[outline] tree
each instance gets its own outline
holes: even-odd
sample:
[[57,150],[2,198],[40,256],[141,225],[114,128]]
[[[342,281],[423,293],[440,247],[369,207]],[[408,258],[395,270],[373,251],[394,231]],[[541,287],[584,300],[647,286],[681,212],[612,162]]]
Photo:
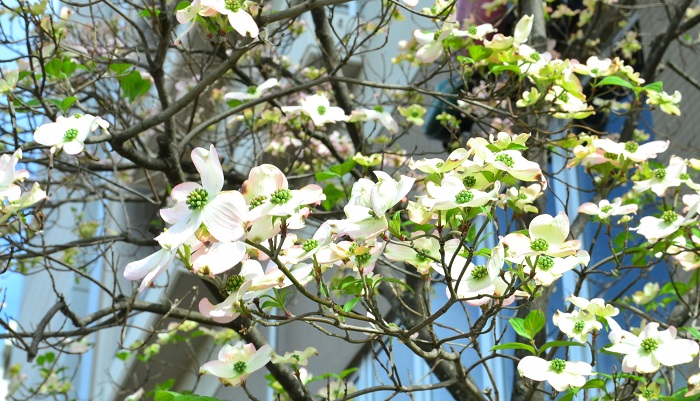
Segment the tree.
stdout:
[[[102,0],[91,4],[3,3],[2,37],[4,48],[1,181],[4,277],[22,277],[38,307],[25,295],[21,316],[0,318],[4,335],[32,364],[10,367],[9,398],[78,398],[70,384],[79,365],[65,356],[111,347],[132,373],[113,378],[122,398],[139,399],[148,391],[159,400],[209,399],[191,394],[211,391],[211,376],[258,399],[263,368],[277,400],[350,399],[377,392],[386,397],[446,391],[455,399],[573,399],[576,394],[599,399],[682,399],[697,394],[697,376],[680,369],[697,357],[700,332],[691,323],[697,318],[699,253],[697,159],[674,156],[660,163],[653,159],[670,145],[637,129],[641,111],[651,108],[679,116],[680,91],[669,95],[655,78],[667,47],[674,41],[697,45],[686,37],[700,20],[689,0],[664,5],[670,23],[641,61],[637,25],[625,22],[638,6],[633,2],[584,2],[579,6],[523,0],[514,11],[508,2],[435,1],[424,8],[415,1],[215,1],[137,3]],[[369,356],[376,383],[361,388],[352,383],[355,369],[308,373],[307,362],[326,368],[353,343],[363,347],[350,353]],[[275,349],[268,327],[278,336],[317,332],[341,344],[338,350],[311,341],[302,349]],[[205,379],[160,377],[157,360],[169,353],[190,373],[199,371]],[[425,378],[396,362],[403,355],[416,355],[427,365]],[[427,150],[423,125],[434,135],[439,129],[448,152]],[[625,116],[620,132],[605,131],[608,117]],[[511,370],[508,380],[492,366],[495,361]],[[73,284],[85,290],[84,298],[67,294]],[[94,384],[87,397],[106,397]],[[107,371],[93,371],[94,380],[109,378]]]

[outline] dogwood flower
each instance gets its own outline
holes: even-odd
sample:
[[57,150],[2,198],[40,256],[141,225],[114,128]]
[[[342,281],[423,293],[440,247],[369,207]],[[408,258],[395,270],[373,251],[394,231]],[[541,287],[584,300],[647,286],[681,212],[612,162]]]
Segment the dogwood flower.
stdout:
[[659,107],[664,113],[673,115],[680,116],[681,112],[678,106],[682,98],[680,91],[675,91],[673,95],[670,95],[664,91],[660,92],[652,90],[647,91],[647,104],[651,106],[655,105]]
[[659,323],[652,322],[647,324],[638,337],[627,331],[622,330],[617,324],[611,325],[611,331],[608,337],[612,344],[607,350],[613,352],[625,355],[622,364],[623,372],[654,373],[662,366],[674,366],[690,362],[699,354],[699,347],[697,342],[685,339],[676,339],[676,327],[670,326],[666,331],[658,331]]
[[241,239],[245,234],[245,224],[247,209],[243,196],[238,191],[221,191],[224,183],[223,173],[216,149],[211,145],[209,150],[202,148],[196,148],[192,151],[191,156],[193,162],[202,179],[202,185],[192,182],[180,183],[171,190],[171,197],[175,202],[175,206],[160,210],[161,216],[166,223],[173,224],[165,231],[155,239],[163,246],[177,247],[185,242],[204,224],[208,232],[219,241],[235,241]]
[[632,299],[636,304],[641,305],[645,305],[652,301],[657,295],[660,289],[660,285],[655,282],[649,282],[644,285],[643,289],[632,294]]
[[105,130],[109,127],[109,123],[101,118],[87,114],[83,115],[76,114],[70,117],[59,116],[55,122],[44,124],[37,128],[34,134],[34,140],[42,145],[52,146],[51,152],[62,149],[68,154],[74,155],[80,153],[84,148],[84,142],[88,135],[100,127]]
[[692,235],[689,242],[689,245],[686,245],[686,240],[681,237],[677,238],[673,245],[669,246],[667,253],[671,255],[681,266],[684,270],[689,271],[697,269],[700,265],[700,252],[694,250],[700,247],[700,239],[698,236]]
[[655,158],[657,154],[666,151],[671,141],[653,141],[641,145],[634,141],[630,141],[625,143],[618,143],[606,138],[602,139],[596,139],[593,141],[593,145],[596,149],[599,148],[606,152],[636,162],[643,162],[650,158]]
[[636,192],[644,192],[650,190],[662,198],[669,187],[677,187],[681,185],[682,181],[681,177],[686,174],[687,169],[686,160],[677,156],[672,156],[667,168],[660,167],[660,168],[653,170],[653,177],[647,180],[634,182],[633,190]]
[[224,95],[224,101],[237,100],[251,100],[260,98],[266,91],[278,85],[278,80],[274,78],[270,78],[258,86],[251,86],[244,92],[229,92]]
[[272,363],[279,364],[290,364],[298,366],[308,366],[308,359],[312,356],[319,354],[317,349],[313,347],[308,347],[303,351],[299,351],[287,352],[282,356],[275,354],[272,357]]
[[591,77],[596,78],[608,76],[614,73],[613,64],[610,58],[600,60],[597,56],[593,56],[588,58],[585,65],[578,63],[573,64],[573,71],[581,75],[588,75]]
[[20,186],[16,185],[17,182],[21,182],[29,177],[29,171],[25,169],[16,170],[17,161],[22,158],[22,150],[18,148],[12,155],[4,154],[0,157],[0,203],[4,198],[11,202],[19,199],[21,192]]
[[381,171],[374,171],[378,180],[377,184],[368,179],[360,179],[353,185],[349,202],[344,209],[347,218],[343,220],[331,220],[332,224],[336,225],[339,236],[347,235],[356,240],[364,240],[376,237],[388,228],[388,223],[386,219],[386,213],[404,198],[411,188],[416,179],[402,175],[399,181],[394,180],[389,174]]
[[440,258],[439,253],[440,245],[438,240],[431,236],[426,236],[424,232],[420,231],[415,233],[419,238],[402,243],[388,243],[384,255],[388,260],[403,262],[414,266],[420,274],[425,275],[430,273],[430,268],[435,266],[439,263],[430,258]]
[[324,94],[319,95],[312,95],[300,100],[301,106],[286,106],[282,107],[282,111],[286,113],[294,113],[301,112],[309,116],[316,126],[321,126],[327,123],[332,123],[340,121],[347,121],[349,117],[345,113],[341,107],[331,107],[328,99]]
[[597,321],[595,315],[584,310],[579,311],[574,311],[570,313],[566,313],[559,311],[556,312],[552,319],[554,324],[564,333],[570,338],[574,339],[579,342],[583,343],[587,342],[589,332],[602,330],[603,327],[601,323]]
[[573,387],[582,387],[586,382],[584,376],[593,375],[591,364],[583,362],[566,361],[558,358],[550,361],[534,356],[525,356],[518,364],[517,369],[521,376],[537,381],[546,381],[556,390],[561,392]]
[[541,184],[536,183],[526,187],[522,186],[518,188],[513,187],[509,187],[505,194],[500,195],[501,200],[498,205],[505,208],[507,204],[515,209],[524,212],[537,213],[538,209],[533,205],[534,201],[544,194]]
[[218,355],[218,360],[207,362],[200,369],[200,374],[210,374],[217,377],[225,385],[232,386],[236,386],[247,379],[252,373],[261,368],[271,361],[272,356],[274,352],[270,345],[266,344],[257,351],[253,344],[246,344],[239,342],[233,346],[227,344],[223,346]]
[[242,275],[228,277],[226,284],[226,289],[230,295],[224,301],[214,306],[207,298],[203,298],[198,304],[199,310],[204,316],[209,317],[213,320],[220,323],[229,323],[236,319],[241,314],[240,305],[243,295],[248,291],[252,284],[252,280],[248,280]]
[[364,109],[353,110],[349,118],[349,121],[378,121],[391,133],[397,133],[399,129],[398,124],[389,112],[387,112],[380,106],[378,106],[373,109]]
[[242,36],[248,35],[252,38],[256,38],[259,33],[259,29],[253,18],[246,10],[246,0],[201,0],[201,4],[206,7],[212,8],[221,14],[227,16],[229,22],[235,31]]
[[629,229],[635,231],[644,236],[650,243],[654,243],[663,238],[667,237],[675,232],[680,228],[694,223],[697,214],[698,204],[694,204],[684,217],[679,216],[674,210],[667,210],[662,213],[661,217],[647,216],[641,218],[639,227]]
[[176,249],[168,248],[163,248],[158,251],[140,260],[129,263],[125,268],[123,275],[128,280],[133,281],[143,279],[139,288],[139,292],[143,292],[146,288],[150,287],[157,277],[163,273],[170,265],[174,259],[176,254]]
[[455,176],[448,176],[443,179],[439,186],[430,180],[425,187],[429,197],[423,198],[422,202],[425,207],[434,210],[448,210],[456,208],[477,207],[483,206],[498,199],[498,195],[501,185],[499,180],[495,182],[491,191],[487,192],[474,189],[466,188],[462,180]]
[[18,199],[9,202],[3,205],[1,209],[4,214],[0,219],[0,223],[5,222],[13,213],[33,205],[48,197],[45,191],[41,189],[39,183],[35,182],[29,190],[22,193]]
[[608,219],[610,216],[617,215],[636,214],[638,207],[636,204],[622,205],[622,198],[618,197],[614,199],[612,204],[606,199],[601,200],[597,206],[589,201],[579,206],[578,212],[590,215],[594,215],[603,220]]
[[446,160],[438,158],[426,158],[415,161],[410,159],[409,164],[409,168],[413,170],[418,170],[422,172],[430,174],[435,173],[445,173],[453,170],[461,165],[466,161],[470,154],[465,148],[459,148],[450,153]]
[[568,216],[561,211],[556,217],[546,214],[535,217],[531,222],[529,226],[529,237],[519,233],[511,233],[505,236],[503,242],[509,248],[507,254],[506,259],[515,263],[520,263],[524,260],[526,256],[545,255],[552,257],[561,257],[575,255],[581,246],[581,242],[578,240],[565,241],[569,234],[570,226]]
[[536,163],[528,160],[522,156],[521,152],[514,150],[502,150],[494,153],[489,147],[489,143],[483,138],[470,138],[467,143],[468,147],[474,151],[474,161],[479,165],[488,164],[499,170],[506,172],[518,180],[531,182],[534,181],[539,181],[543,184],[543,188],[546,188],[546,180],[543,175],[540,166]]
[[[504,248],[502,242],[493,248],[491,256],[485,265],[475,265],[471,263],[467,264],[467,259],[460,255],[455,253],[460,241],[455,239],[448,241],[445,245],[445,263],[449,264],[450,274],[453,280],[453,288],[458,298],[464,300],[467,304],[475,306],[482,305],[490,301],[492,297],[504,295],[508,288],[508,284],[501,276],[504,259]],[[514,295],[502,301],[503,305],[510,305],[515,299]],[[511,281],[511,275],[508,271],[503,276],[506,280]],[[447,297],[450,297],[450,289],[446,288]],[[441,268],[437,268],[438,273],[444,273]],[[465,264],[467,270],[462,274]]]
[[598,298],[591,299],[590,301],[585,298],[572,295],[565,300],[582,310],[590,313],[594,315],[606,318],[615,316],[619,314],[619,310],[613,306],[605,303],[604,299]]
[[190,5],[176,12],[176,18],[180,24],[189,24],[177,37],[174,42],[175,46],[179,44],[184,36],[195,26],[196,20],[196,16],[199,15],[209,17],[214,16],[218,13],[215,9],[205,6],[203,6],[201,0],[194,0]]
[[[587,266],[590,261],[590,256],[586,250],[580,250],[575,255],[564,257],[554,257],[547,255],[539,255],[536,257],[531,256],[527,258],[535,265],[535,273],[534,278],[536,282],[544,286],[548,286],[552,284],[557,280],[565,273],[573,269],[579,265]],[[528,272],[532,270],[526,263],[524,270]]]

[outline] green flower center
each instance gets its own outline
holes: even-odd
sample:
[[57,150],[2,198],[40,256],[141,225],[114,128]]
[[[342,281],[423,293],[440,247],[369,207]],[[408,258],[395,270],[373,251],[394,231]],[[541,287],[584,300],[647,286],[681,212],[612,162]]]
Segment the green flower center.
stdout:
[[569,101],[569,97],[567,93],[565,92],[561,92],[558,98],[563,102],[565,102],[565,103]]
[[373,107],[373,110],[381,113],[382,111],[383,113],[384,109],[381,105],[377,105]]
[[472,278],[476,280],[479,280],[487,276],[488,272],[486,266],[480,265],[476,266],[475,266],[471,273]]
[[612,160],[617,160],[619,156],[618,154],[613,153],[609,152],[605,152],[604,155],[605,158]]
[[278,189],[271,195],[270,200],[271,203],[278,205],[286,204],[288,201],[292,199],[292,195],[290,190],[288,189]]
[[421,113],[419,111],[415,110],[410,113],[411,117],[416,118],[420,117]]
[[228,278],[226,282],[226,291],[230,294],[236,292],[242,285],[245,281],[245,276],[236,275]]
[[463,190],[457,194],[455,198],[455,203],[460,204],[466,203],[472,200],[474,196],[471,190]]
[[558,374],[562,373],[565,370],[566,366],[566,362],[563,360],[558,358],[553,360],[550,363],[550,370],[555,372]]
[[468,33],[472,35],[476,35],[478,31],[476,26],[473,26],[473,25],[468,28]]
[[666,177],[666,172],[665,168],[661,168],[654,170],[654,175],[657,179],[662,180]]
[[509,167],[513,167],[514,163],[514,161],[511,156],[507,154],[502,153],[497,155],[496,154],[495,160],[503,163]]
[[307,240],[303,243],[302,248],[305,252],[308,252],[316,248],[319,244],[317,240],[313,239],[308,239],[310,240]]
[[639,145],[637,142],[633,141],[630,141],[625,143],[625,150],[631,153],[633,153],[637,151],[639,147]]
[[247,365],[246,363],[242,361],[239,361],[235,363],[233,367],[234,371],[240,374],[244,373],[247,367]]
[[64,140],[65,142],[69,142],[75,140],[77,137],[79,132],[78,130],[74,128],[69,128],[64,135]]
[[524,193],[520,193],[518,196],[519,199],[523,200],[527,199],[528,196]]
[[690,175],[686,173],[681,173],[683,174],[680,174],[679,178],[682,180],[686,180],[690,179]]
[[664,211],[661,217],[661,218],[665,223],[670,224],[674,222],[678,219],[678,214],[673,211],[669,210],[665,210],[667,211]]
[[540,255],[537,262],[537,267],[542,270],[546,271],[550,270],[553,266],[554,265],[554,261],[552,257],[547,255]]
[[530,246],[533,251],[540,252],[544,252],[548,250],[549,245],[547,241],[541,238],[538,238],[533,241],[532,240],[531,246]]
[[261,195],[252,199],[250,203],[249,210],[251,210],[258,206],[260,206],[267,198],[267,196]]
[[208,200],[208,194],[206,190],[202,188],[199,188],[194,190],[187,195],[186,202],[190,210],[198,210],[204,207]]
[[598,68],[592,68],[591,71],[594,74],[598,74],[599,70]]
[[467,176],[462,180],[465,187],[473,187],[476,183],[476,178],[472,176]]
[[537,52],[533,52],[530,56],[530,58],[536,61],[539,61],[541,58],[539,53]]
[[647,389],[646,389],[641,393],[642,397],[647,399],[651,398],[654,394],[651,390]]
[[444,162],[440,161],[442,162],[438,162],[436,165],[436,168],[440,169],[441,168],[444,166]]
[[649,353],[656,350],[657,349],[659,344],[656,340],[651,338],[648,338],[641,341],[641,347],[645,352]]
[[428,255],[430,255],[431,252],[429,250],[425,249],[419,249],[421,250],[417,250],[417,258],[421,261],[426,261],[430,259]]
[[585,326],[585,323],[582,321],[576,321],[573,328],[573,332],[577,333],[581,333],[583,330]]
[[242,5],[242,1],[240,0],[226,0],[225,3],[225,8],[230,11],[234,13],[239,11]]
[[604,213],[609,213],[614,208],[610,205],[605,205],[599,210]]
[[326,107],[321,105],[322,106],[318,106],[317,110],[318,114],[322,116],[326,113],[327,109]]
[[253,95],[257,93],[257,87],[255,86],[249,86],[247,89],[247,93]]
[[359,255],[355,255],[356,260],[358,264],[358,265],[362,265],[368,262],[372,256],[369,251]]

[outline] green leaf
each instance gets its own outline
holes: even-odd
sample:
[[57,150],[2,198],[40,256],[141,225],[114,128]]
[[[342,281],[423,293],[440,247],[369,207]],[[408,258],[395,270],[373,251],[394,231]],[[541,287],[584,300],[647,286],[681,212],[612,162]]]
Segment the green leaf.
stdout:
[[124,94],[129,100],[129,102],[133,102],[136,98],[145,94],[150,90],[151,84],[150,80],[143,79],[138,71],[134,71],[127,75],[117,77],[121,88]]
[[65,114],[70,107],[77,101],[77,97],[73,96],[70,96],[61,101],[59,107],[64,114]]
[[352,159],[348,159],[348,160],[341,164],[330,167],[330,171],[335,173],[339,176],[341,177],[353,170],[356,165],[356,162]]
[[635,87],[631,83],[619,77],[615,76],[609,76],[604,78],[596,84],[594,86],[596,87],[609,85],[618,86],[624,87],[629,89],[633,89]]
[[545,326],[546,318],[543,312],[538,310],[532,310],[525,319],[524,324],[524,328],[530,335],[529,339],[533,339]]
[[644,86],[643,87],[644,90],[658,92],[663,92],[663,82],[659,81],[657,81]]
[[345,193],[334,185],[332,184],[327,184],[323,191],[327,198],[320,205],[326,210],[331,210],[337,202],[339,200],[345,197]]
[[167,391],[155,391],[154,401],[173,401],[175,400],[175,396],[179,394],[176,393]]
[[478,45],[475,45],[468,48],[469,53],[472,59],[476,62],[483,60],[489,57],[493,52],[491,49],[488,49]]
[[377,279],[377,284],[380,282],[384,282],[384,281],[396,284],[407,289],[407,290],[413,294],[414,292],[413,288],[408,285],[407,283],[396,278],[387,277],[383,277],[378,280]]
[[587,381],[585,385],[581,387],[584,389],[596,388],[604,390],[606,390],[606,384],[605,380],[601,379],[592,379],[588,381]]
[[536,355],[535,349],[532,346],[525,344],[515,342],[511,342],[511,343],[500,344],[495,346],[491,348],[491,351],[501,350],[508,349],[519,349],[526,350],[531,353],[531,354]]
[[392,235],[393,235],[398,238],[402,237],[401,236],[401,224],[400,211],[396,211],[390,221],[388,223],[388,228]]
[[575,393],[576,392],[570,391],[569,391],[560,398],[559,399],[558,401],[571,401],[574,399]]
[[516,332],[518,334],[523,337],[530,339],[533,339],[525,328],[525,319],[519,318],[511,318],[509,321],[510,324]]
[[492,74],[497,74],[506,71],[512,71],[518,75],[522,74],[518,66],[514,65],[494,65],[491,69]]
[[578,342],[568,341],[552,341],[546,343],[539,349],[539,353],[538,355],[543,353],[546,349],[553,347],[559,347],[578,346],[582,346],[584,345]]
[[[152,16],[152,11],[149,9],[145,9],[141,11],[140,10],[139,15],[142,17],[147,18]],[[161,12],[160,10],[156,9],[154,12],[156,16],[159,16]]]
[[323,171],[321,172],[317,172],[315,175],[316,180],[320,182],[323,181],[330,179],[339,177],[339,175],[338,174],[331,171]]
[[354,307],[361,299],[360,297],[356,297],[344,304],[342,309],[346,312],[350,312]]
[[132,67],[132,64],[126,63],[114,63],[109,66],[110,70],[114,71],[117,75],[123,75],[126,71]]
[[696,329],[698,328],[690,327],[680,327],[679,330],[684,331],[686,331],[693,335],[696,338],[694,339],[700,340],[700,330]]
[[131,352],[129,351],[121,351],[116,354],[116,356],[117,358],[123,361],[126,361],[129,357],[131,354]]

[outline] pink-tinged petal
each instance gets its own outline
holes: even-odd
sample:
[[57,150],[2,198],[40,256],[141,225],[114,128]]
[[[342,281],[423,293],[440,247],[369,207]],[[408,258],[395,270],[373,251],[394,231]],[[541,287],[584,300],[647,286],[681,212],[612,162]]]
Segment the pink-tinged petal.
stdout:
[[221,164],[219,160],[217,151],[212,144],[208,150],[199,147],[192,150],[191,157],[194,164],[202,179],[202,186],[208,193],[209,197],[212,197],[219,193],[223,187],[224,178]]
[[246,373],[251,373],[265,366],[271,359],[274,352],[269,344],[264,344],[246,363]]
[[176,18],[180,24],[184,24],[189,22],[193,20],[196,16],[201,8],[200,0],[194,0],[191,4],[183,9],[176,11]]
[[295,198],[298,197],[298,205],[318,204],[327,198],[323,192],[323,188],[315,184],[309,184],[300,189],[295,191]]
[[265,81],[260,85],[258,87],[258,91],[262,92],[261,93],[266,91],[278,85],[278,80],[275,78],[270,78]]
[[636,371],[637,365],[638,365],[640,356],[636,354],[629,354],[623,358],[622,364],[622,368],[623,372],[627,373],[631,373]]
[[253,168],[250,172],[248,179],[242,184],[241,192],[247,202],[258,196],[269,196],[279,189],[288,189],[288,184],[287,179],[281,171],[276,166],[268,164],[264,164]]
[[521,376],[537,381],[546,381],[549,375],[549,368],[550,362],[534,356],[525,356],[518,364],[517,369]]
[[76,140],[74,140],[63,144],[62,148],[66,154],[75,155],[81,153],[84,148],[84,147],[83,143]]
[[530,239],[525,235],[518,233],[512,233],[507,235],[503,239],[503,244],[508,247],[506,254],[506,260],[513,261],[511,262],[519,263],[523,261],[526,255],[532,254]]
[[141,279],[147,275],[149,271],[150,271],[161,265],[169,265],[174,257],[174,253],[165,249],[162,249],[140,260],[129,263],[125,268],[124,277],[129,280],[133,281]]
[[237,241],[235,242],[219,242],[214,244],[209,248],[202,252],[200,256],[192,260],[193,268],[201,272],[206,267],[210,275],[216,275],[228,271],[242,260],[246,253],[246,246],[243,242]]
[[201,4],[206,7],[208,7],[215,10],[219,13],[223,14],[227,14],[229,11],[226,6],[226,4],[225,0],[201,0]]
[[205,316],[209,317],[213,320],[219,323],[227,323],[231,322],[237,318],[239,314],[232,311],[228,313],[223,312],[210,302],[207,298],[203,298],[199,304],[199,311]]
[[201,366],[200,373],[206,373],[222,378],[231,378],[235,377],[238,373],[234,369],[234,365],[230,363],[218,360],[208,362]]
[[599,213],[600,209],[598,206],[593,203],[589,202],[587,202],[579,206],[578,211],[580,213],[582,213],[590,215],[596,215]]
[[193,182],[184,182],[177,185],[171,190],[170,197],[176,202],[186,202],[188,196],[192,191],[203,188],[200,184]]
[[216,198],[207,204],[202,211],[202,221],[206,226],[208,231],[218,240],[224,242],[231,242],[239,240],[245,236],[244,224],[240,217],[240,210],[236,210],[236,205],[240,205],[240,199],[235,199],[242,196],[239,192],[232,191],[230,192],[223,192],[216,196]]
[[419,43],[423,45],[428,44],[433,42],[435,38],[435,36],[433,32],[424,32],[420,30],[415,30],[414,32],[414,36],[418,43]]
[[160,210],[160,214],[162,218],[166,223],[171,224],[175,224],[179,221],[185,219],[188,215],[192,213],[188,206],[185,202],[178,202],[171,208],[165,208]]
[[143,279],[139,287],[139,292],[141,293],[145,291],[146,289],[151,287],[153,283],[161,274],[167,270],[171,263],[174,258],[174,251],[170,258],[157,266],[153,270],[149,271]]
[[262,276],[266,274],[265,273],[261,265],[258,261],[250,259],[252,260],[246,260],[242,265],[240,275],[250,279],[254,279]]
[[645,143],[639,146],[636,153],[643,154],[647,156],[642,160],[634,160],[637,161],[642,161],[648,158],[655,158],[658,153],[662,153],[666,151],[670,145],[670,141],[653,141],[651,142]]
[[256,243],[261,243],[266,240],[273,237],[279,233],[281,229],[281,220],[277,218],[273,224],[271,216],[256,221],[249,227],[246,237],[249,241]]
[[666,366],[673,366],[692,362],[695,356],[697,356],[700,351],[698,344],[696,341],[685,339],[676,339],[666,343],[659,344],[658,349],[653,352],[654,356],[660,363]]
[[562,211],[555,217],[548,215],[540,215],[535,217],[530,224],[529,231],[531,239],[541,238],[547,241],[550,246],[563,243],[568,235],[570,228],[568,217]]
[[155,238],[163,247],[176,248],[188,241],[200,226],[202,222],[202,213],[198,212],[193,212],[172,226]]
[[244,11],[240,10],[236,12],[229,12],[228,17],[229,21],[234,29],[242,36],[248,35],[252,38],[256,38],[259,33],[259,28],[255,22],[252,16]]

